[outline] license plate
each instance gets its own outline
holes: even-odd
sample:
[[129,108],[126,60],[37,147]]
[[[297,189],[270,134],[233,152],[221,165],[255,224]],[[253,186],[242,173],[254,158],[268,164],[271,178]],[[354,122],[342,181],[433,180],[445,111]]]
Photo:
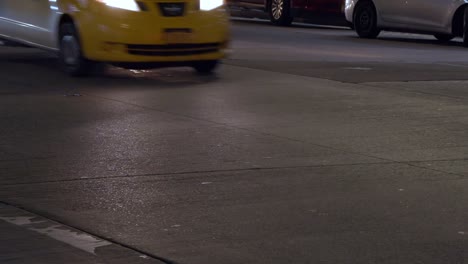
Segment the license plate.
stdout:
[[169,44],[180,44],[193,42],[193,34],[191,31],[185,30],[166,30],[164,34],[165,37],[165,41]]

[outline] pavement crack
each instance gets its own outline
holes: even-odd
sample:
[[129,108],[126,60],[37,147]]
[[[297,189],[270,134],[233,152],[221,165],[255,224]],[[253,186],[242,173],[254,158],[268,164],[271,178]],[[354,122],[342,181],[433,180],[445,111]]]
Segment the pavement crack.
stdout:
[[29,182],[16,183],[8,184],[2,184],[2,186],[18,186],[22,185],[43,184],[57,183],[76,182],[93,180],[116,179],[146,177],[171,176],[183,175],[206,174],[233,172],[233,173],[238,172],[259,171],[268,170],[283,170],[290,169],[313,168],[340,167],[347,166],[372,165],[380,165],[391,164],[395,162],[376,162],[374,163],[356,163],[340,164],[318,165],[291,166],[265,167],[256,167],[236,169],[216,170],[201,170],[180,172],[166,173],[152,173],[142,174],[126,175],[104,176],[95,177],[79,178],[60,180],[41,181]]
[[[454,96],[438,93],[430,92],[426,92],[418,90],[413,90],[403,87],[401,88],[392,88],[390,89],[403,91],[409,93],[422,95],[433,96],[451,99],[455,99],[461,101],[466,101],[467,99],[466,97],[460,96]],[[375,84],[384,84],[401,83],[403,82],[374,82],[370,83],[362,82],[364,83],[359,83],[360,85],[374,88],[379,89],[384,89],[388,90],[390,88],[388,87],[382,87]],[[410,83],[427,82],[440,82],[438,81],[433,81],[427,80],[429,81],[408,81],[403,83]],[[450,81],[454,81],[456,80],[452,80]]]
[[[203,170],[179,172],[167,173],[152,173],[128,175],[101,176],[97,177],[77,178],[61,180],[37,181],[25,182],[6,184],[2,184],[2,186],[7,187],[22,186],[27,185],[48,184],[76,182],[100,180],[119,179],[131,178],[154,177],[182,176],[186,175],[209,174],[226,173],[249,172],[256,171],[287,170],[296,169],[329,168],[337,167],[358,166],[387,165],[398,164],[436,172],[456,176],[460,179],[468,178],[466,175],[448,172],[414,164],[415,163],[429,162],[446,161],[456,161],[454,160],[426,160],[424,161],[409,161],[403,162],[395,161],[373,162],[354,163],[332,164],[309,165],[297,166],[286,166],[256,167],[236,169],[214,170]],[[169,179],[160,178],[159,181],[167,181],[174,180],[173,178]]]

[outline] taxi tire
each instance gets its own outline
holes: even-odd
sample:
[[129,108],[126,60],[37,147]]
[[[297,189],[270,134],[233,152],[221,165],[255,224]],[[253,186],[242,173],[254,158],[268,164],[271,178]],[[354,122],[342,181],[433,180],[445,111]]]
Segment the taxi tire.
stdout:
[[464,11],[463,28],[463,45],[464,47],[468,47],[468,6]]
[[377,26],[377,13],[376,9],[374,5],[371,1],[364,1],[360,0],[355,9],[353,20],[354,28],[359,37],[364,38],[372,39],[377,38],[381,31]]
[[[269,0],[268,11],[271,23],[278,26],[289,26],[293,23],[293,18],[290,11],[291,9],[291,4],[290,0]],[[274,3],[278,3],[274,1],[281,1],[282,3],[283,9],[282,7],[282,12],[279,18],[275,18],[275,16],[273,13],[273,7]]]
[[210,60],[206,61],[199,61],[195,62],[192,66],[196,71],[198,74],[203,75],[208,75],[212,74],[219,64],[219,61],[217,60]]
[[[87,59],[83,56],[80,38],[77,30],[74,24],[70,22],[66,22],[60,25],[59,38],[59,59],[62,70],[66,73],[74,77],[85,76],[91,73],[94,68],[96,63]],[[64,38],[71,39],[70,41],[75,41],[76,46],[74,52],[76,52],[76,61],[72,63],[68,62],[66,58]]]

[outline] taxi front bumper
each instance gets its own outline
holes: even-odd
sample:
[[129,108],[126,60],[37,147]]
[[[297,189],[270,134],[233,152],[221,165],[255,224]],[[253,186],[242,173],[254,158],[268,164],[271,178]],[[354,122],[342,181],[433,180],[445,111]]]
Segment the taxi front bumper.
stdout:
[[81,18],[79,29],[82,40],[83,52],[86,58],[93,60],[114,63],[166,63],[180,64],[184,62],[221,59],[226,56],[230,40],[230,32],[228,14],[224,10],[200,11],[192,11],[188,10],[184,16],[176,17],[164,17],[158,12],[133,12],[100,6],[94,10],[94,15]]

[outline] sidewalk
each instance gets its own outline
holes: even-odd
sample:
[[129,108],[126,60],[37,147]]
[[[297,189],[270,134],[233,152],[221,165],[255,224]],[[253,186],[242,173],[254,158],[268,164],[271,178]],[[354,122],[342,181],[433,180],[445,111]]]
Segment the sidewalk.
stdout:
[[126,263],[147,264],[162,264],[165,263],[132,250],[95,237],[72,228],[38,216],[17,208],[0,203],[0,264],[108,264],[122,264]]

